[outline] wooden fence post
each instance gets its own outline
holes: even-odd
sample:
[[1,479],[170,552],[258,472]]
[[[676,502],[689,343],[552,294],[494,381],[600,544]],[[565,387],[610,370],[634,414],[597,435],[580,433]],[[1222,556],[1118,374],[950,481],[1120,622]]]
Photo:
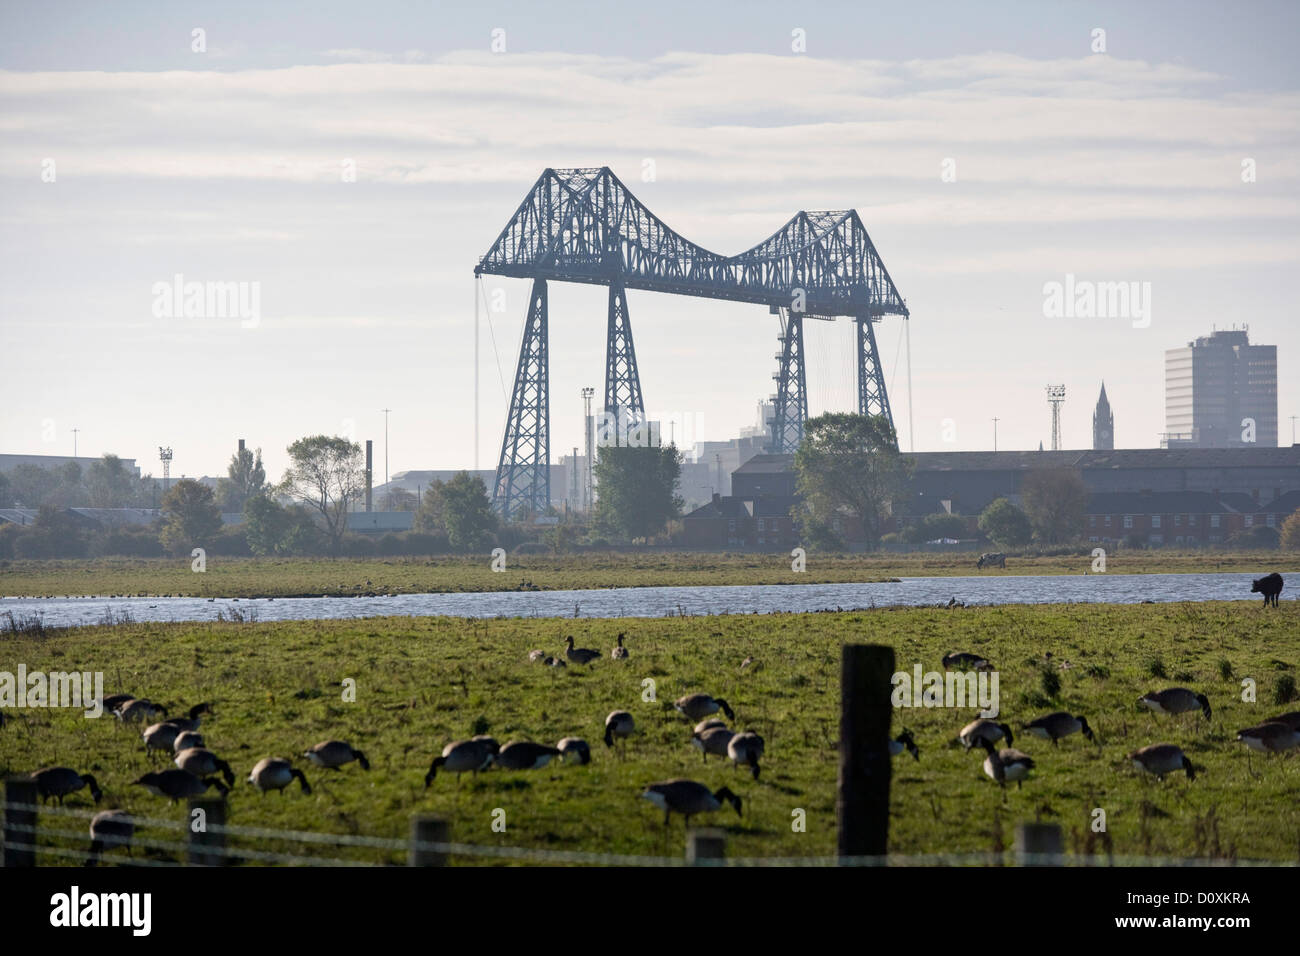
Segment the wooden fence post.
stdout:
[[[226,863],[224,830],[211,830],[213,826],[224,827],[226,820],[226,805],[224,799],[199,797],[189,799],[187,819],[187,842],[188,846],[187,861],[190,865],[207,866],[220,866]],[[202,811],[202,828],[196,825],[195,811]]]
[[686,860],[689,865],[700,865],[700,861],[725,859],[725,836],[722,830],[710,828],[703,829],[688,829],[686,835]]
[[443,844],[450,843],[450,830],[448,822],[444,818],[419,813],[411,818],[410,845],[408,856],[408,866],[414,867],[447,866],[448,854],[442,851],[437,851],[420,846],[420,844]]
[[1018,865],[1060,865],[1063,851],[1063,834],[1059,824],[1022,823],[1017,826],[1015,841],[1015,854]]
[[889,801],[891,766],[888,745],[892,714],[891,697],[895,658],[893,648],[877,645],[845,645],[842,650],[840,747],[840,759],[837,793],[838,851],[840,856],[884,856],[888,850]]
[[[3,851],[3,866],[8,867],[35,867],[35,854],[37,813],[34,809],[15,808],[16,804],[36,806],[38,798],[36,783],[28,777],[7,777],[4,783],[5,804],[3,837],[5,845]],[[31,848],[15,847],[11,844],[24,844]]]

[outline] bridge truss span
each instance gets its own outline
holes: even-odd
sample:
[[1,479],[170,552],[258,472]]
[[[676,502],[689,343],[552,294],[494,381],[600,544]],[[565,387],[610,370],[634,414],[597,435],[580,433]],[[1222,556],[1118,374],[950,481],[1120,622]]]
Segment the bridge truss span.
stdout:
[[858,412],[892,417],[872,325],[888,315],[908,317],[908,311],[856,210],[799,212],[768,238],[738,255],[722,256],[687,240],[661,221],[607,168],[546,169],[477,266],[474,273],[532,279],[534,286],[494,491],[494,505],[505,520],[543,513],[550,504],[546,284],[550,280],[606,285],[609,289],[604,411],[632,424],[644,421],[645,412],[625,292],[633,289],[760,304],[782,315],[777,397],[778,421],[773,421],[771,451],[792,452],[802,435],[807,410],[802,333],[802,316],[850,316],[857,324]]

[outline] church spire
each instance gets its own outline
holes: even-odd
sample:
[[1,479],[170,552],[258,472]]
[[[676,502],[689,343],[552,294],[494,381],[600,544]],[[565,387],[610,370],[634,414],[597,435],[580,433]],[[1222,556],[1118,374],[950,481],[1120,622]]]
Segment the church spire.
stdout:
[[1103,381],[1101,387],[1093,418],[1093,450],[1114,450],[1114,426],[1113,417]]

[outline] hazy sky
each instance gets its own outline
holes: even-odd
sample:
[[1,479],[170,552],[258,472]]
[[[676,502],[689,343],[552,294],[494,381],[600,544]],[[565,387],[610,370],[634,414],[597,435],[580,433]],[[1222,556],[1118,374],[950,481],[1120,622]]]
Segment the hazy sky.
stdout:
[[[0,11],[0,452],[71,454],[75,426],[82,455],[113,451],[157,472],[157,445],[174,447],[173,474],[221,474],[238,437],[263,448],[274,477],[293,438],[321,431],[374,439],[382,475],[384,407],[392,410],[390,470],[474,466],[474,267],[545,166],[609,166],[670,226],[711,250],[734,255],[769,235],[799,209],[856,207],[909,307],[916,450],[989,448],[997,415],[1000,448],[1029,448],[1050,437],[1044,384],[1066,383],[1065,445],[1090,446],[1092,406],[1103,378],[1115,413],[1117,447],[1153,447],[1164,429],[1163,352],[1218,327],[1249,323],[1252,340],[1278,345],[1282,442],[1300,410],[1300,331],[1292,287],[1300,254],[1300,177],[1295,4],[651,3],[4,3]],[[761,307],[631,292],[628,300],[648,410],[693,438],[726,439],[754,421],[756,401],[772,392],[777,322]],[[581,386],[602,388],[605,300],[600,288],[551,284],[552,456],[581,441]],[[528,283],[486,277],[483,291],[506,310],[483,315],[478,466],[496,465]],[[1150,320],[1044,317],[1044,283],[1077,281],[1150,283]],[[185,281],[257,283],[261,318],[158,316],[155,284]],[[853,407],[851,326],[807,323],[812,410]],[[909,417],[898,318],[877,328],[904,448]],[[195,28],[205,30],[206,52],[193,51]],[[1253,160],[1256,182],[1243,182],[1242,161]],[[806,53],[791,50],[794,30],[806,36]]]

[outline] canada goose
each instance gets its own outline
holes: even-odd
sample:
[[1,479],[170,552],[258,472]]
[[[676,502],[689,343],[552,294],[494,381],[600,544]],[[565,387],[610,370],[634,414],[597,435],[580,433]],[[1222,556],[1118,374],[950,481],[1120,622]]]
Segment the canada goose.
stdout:
[[741,816],[741,799],[725,787],[712,792],[704,784],[684,779],[676,779],[648,785],[640,795],[665,812],[664,827],[668,827],[671,814],[675,812],[683,815],[688,826],[691,815],[717,811],[728,801]]
[[625,738],[631,736],[635,730],[635,725],[632,715],[625,711],[614,711],[609,714],[605,721],[605,729],[604,740],[607,746],[613,747],[616,738]]
[[53,797],[62,806],[64,797],[85,787],[89,787],[94,802],[98,803],[103,793],[92,775],[79,773],[67,767],[48,767],[37,770],[30,775],[32,780],[36,783],[38,792],[44,802]]
[[694,732],[691,743],[702,751],[703,758],[707,763],[707,755],[712,754],[725,758],[729,756],[728,751],[728,745],[735,735],[733,731],[723,726],[714,726],[702,732]]
[[172,746],[173,752],[178,754],[184,750],[194,748],[204,748],[206,744],[202,735],[195,731],[183,731],[174,738]]
[[696,734],[702,734],[710,729],[724,727],[726,726],[723,720],[716,718],[706,718],[695,725],[693,732]]
[[174,726],[180,731],[197,731],[201,721],[201,714],[213,714],[209,703],[200,703],[190,708],[186,717],[170,718],[164,722]]
[[1290,712],[1285,714],[1270,718],[1268,722],[1285,724],[1295,730],[1300,730],[1300,711],[1295,712]]
[[518,770],[539,769],[545,766],[555,757],[560,755],[560,751],[555,747],[528,741],[512,741],[504,745],[494,761],[497,766],[507,770]]
[[370,767],[368,760],[363,752],[355,749],[348,743],[337,740],[329,740],[315,745],[302,755],[318,766],[338,770],[344,765],[354,760],[358,762],[363,770],[369,771]]
[[121,722],[140,722],[158,716],[167,717],[167,708],[146,699],[136,699],[132,698],[122,703],[113,711]]
[[1035,765],[1034,760],[1026,754],[1018,750],[1010,748],[997,749],[992,741],[981,737],[980,742],[988,754],[983,764],[984,773],[1004,788],[1007,781],[1015,781],[1019,790],[1023,782]]
[[764,752],[764,742],[762,737],[755,733],[749,732],[744,732],[733,735],[727,745],[727,754],[734,763],[737,769],[741,766],[750,766],[754,781],[759,778],[760,771],[759,760]]
[[152,757],[152,751],[159,750],[174,752],[173,746],[176,739],[182,731],[173,724],[168,722],[161,722],[149,726],[142,733],[142,737],[146,751]]
[[725,700],[702,693],[697,693],[682,697],[675,702],[675,708],[690,719],[698,721],[721,710],[729,720],[734,720],[734,713]]
[[624,634],[620,632],[617,636],[617,646],[611,650],[611,659],[628,659],[629,655],[628,650],[623,646]]
[[1089,741],[1095,741],[1095,736],[1084,717],[1063,712],[1055,712],[1033,720],[1024,726],[1024,730],[1037,737],[1051,740],[1055,747],[1060,738],[1079,732]]
[[204,748],[189,748],[178,752],[173,761],[178,768],[188,771],[198,777],[205,777],[220,772],[224,778],[227,786],[233,786],[235,778],[229,764],[216,756],[213,752]]
[[477,742],[486,748],[491,758],[495,759],[496,755],[499,754],[501,748],[497,740],[493,737],[489,735],[484,734],[482,735],[476,735],[470,739]]
[[494,750],[487,740],[472,739],[451,742],[444,747],[441,755],[433,760],[425,778],[425,788],[429,787],[435,778],[438,769],[456,773],[458,782],[462,773],[468,771],[475,773],[485,769],[491,764],[494,758]]
[[988,719],[980,718],[963,727],[959,734],[960,741],[967,750],[983,741],[991,742],[1004,738],[1008,746],[1013,746],[1013,735],[1010,727],[1004,723],[997,723]]
[[1239,731],[1236,735],[1236,740],[1243,742],[1252,750],[1264,753],[1280,753],[1300,746],[1300,731],[1292,728],[1281,722],[1266,722],[1254,727]]
[[91,841],[86,866],[95,866],[103,852],[119,846],[125,847],[130,856],[130,845],[135,827],[133,818],[125,810],[105,810],[94,815],[89,826]]
[[1172,688],[1145,694],[1137,700],[1138,706],[1144,706],[1157,713],[1168,714],[1182,714],[1200,709],[1207,720],[1211,719],[1211,707],[1205,695],[1183,688]]
[[540,662],[547,658],[545,651],[540,649],[534,649],[529,652],[528,659],[532,662]]
[[1127,758],[1133,762],[1138,768],[1154,775],[1162,781],[1166,774],[1184,770],[1189,781],[1195,780],[1195,770],[1191,762],[1178,746],[1170,744],[1158,744],[1147,746],[1128,754]]
[[571,661],[581,664],[587,664],[601,657],[600,651],[586,648],[575,648],[573,637],[571,635],[566,638],[566,657]]
[[953,652],[944,656],[940,661],[945,670],[957,668],[966,668],[974,670],[991,670],[992,666],[987,659],[980,655],[968,652]]
[[186,770],[180,769],[170,769],[159,772],[149,772],[136,779],[132,785],[141,785],[155,795],[166,797],[173,803],[179,799],[199,796],[206,792],[209,787],[216,789],[223,797],[228,793],[228,787],[215,777],[201,778]]
[[107,695],[101,702],[104,710],[111,713],[115,713],[120,706],[134,699],[132,694],[120,694]]
[[905,750],[911,753],[914,759],[919,762],[919,750],[915,742],[911,730],[904,729],[898,737],[889,741],[889,752],[891,756],[896,756],[900,754]]
[[568,666],[564,660],[551,656],[547,656],[543,662],[547,666],[555,668],[562,668]]
[[248,781],[263,794],[268,790],[279,790],[282,796],[284,789],[297,777],[301,790],[306,795],[311,795],[311,788],[305,776],[301,770],[292,766],[288,760],[281,758],[272,758],[268,757],[258,762],[251,772]]
[[588,744],[585,740],[574,737],[564,737],[556,745],[563,761],[568,762],[571,758],[582,764],[590,764],[590,749]]

